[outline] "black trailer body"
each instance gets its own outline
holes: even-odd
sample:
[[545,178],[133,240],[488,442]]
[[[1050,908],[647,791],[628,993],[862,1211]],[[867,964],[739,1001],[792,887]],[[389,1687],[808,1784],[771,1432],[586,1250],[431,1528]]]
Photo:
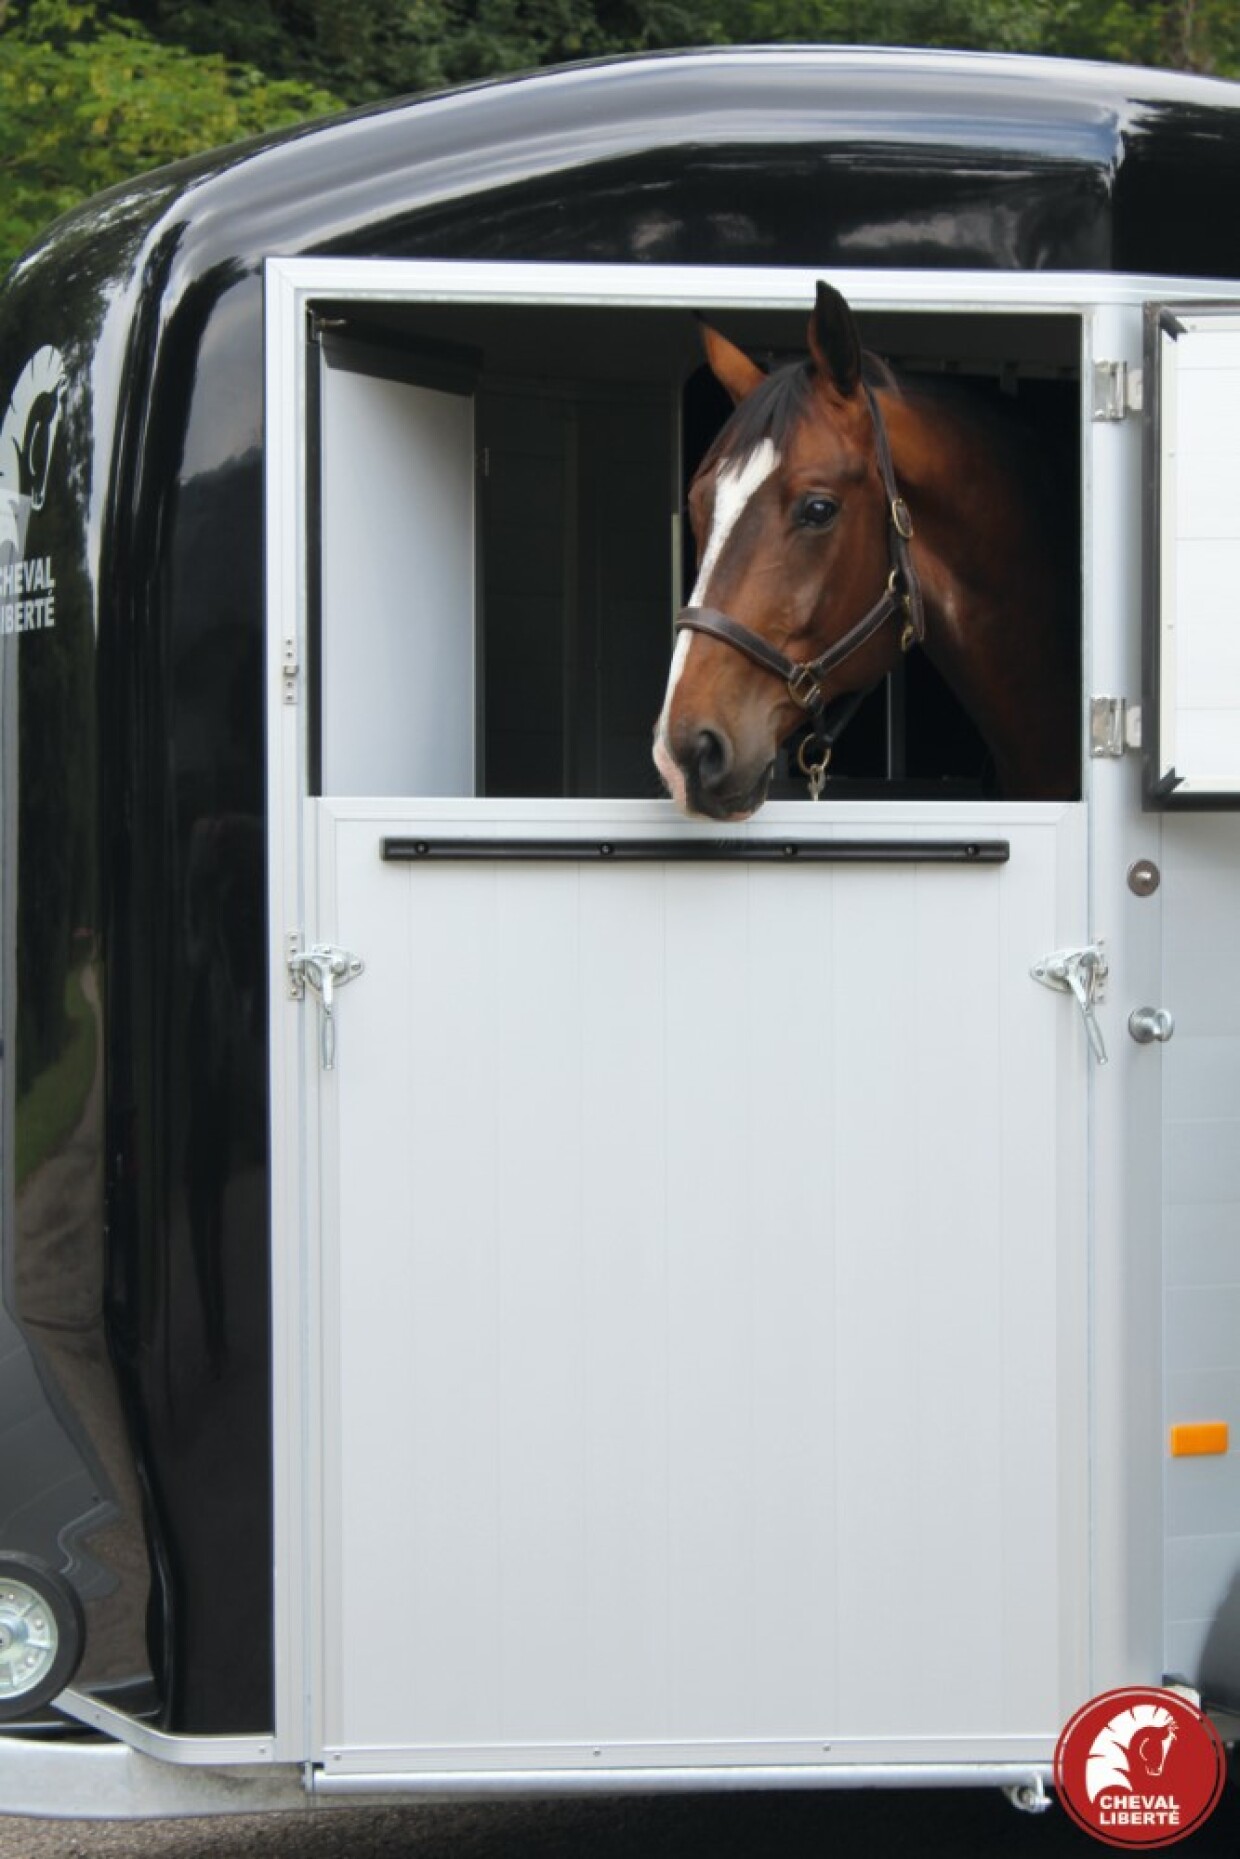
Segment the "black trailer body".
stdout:
[[[1240,280],[1240,247],[1217,206],[1240,188],[1240,91],[1219,82],[1098,66],[908,53],[737,48],[571,68],[371,109],[171,168],[110,192],[59,222],[11,272],[0,302],[0,909],[0,1261],[0,1582],[27,1572],[75,1657],[77,1713],[162,1738],[230,1739],[246,1761],[276,1729],[269,993],[268,865],[264,266],[269,259],[803,270],[845,282],[850,273],[1141,276],[1177,282]],[[517,744],[505,712],[482,723],[493,793],[657,795],[636,736],[666,659],[667,634],[632,672],[625,714],[588,738]],[[372,307],[342,330],[323,300],[316,335],[342,366],[392,379],[470,369],[486,340],[520,350],[520,313]],[[1079,420],[1098,384],[1081,380],[1077,312],[1065,301],[1055,317],[1028,317],[1016,343],[1044,421],[1064,424],[1074,478]],[[961,309],[930,365],[987,373],[1001,392],[1009,355],[987,351],[983,316]],[[674,464],[660,410],[628,402],[624,442],[661,473]],[[684,346],[686,431],[711,425],[687,304],[682,337],[667,312],[660,339]],[[18,1725],[40,1720],[64,1673],[49,1665],[29,1687],[17,1673],[6,1713]],[[874,339],[933,350],[915,305],[872,313]],[[553,391],[522,427],[531,458],[561,430]],[[610,434],[621,412],[600,386],[576,410]],[[796,345],[796,317],[754,310],[754,331]],[[498,390],[489,403],[490,444],[509,445],[511,405]],[[889,779],[890,744],[859,777]],[[576,546],[598,551],[584,514]]]

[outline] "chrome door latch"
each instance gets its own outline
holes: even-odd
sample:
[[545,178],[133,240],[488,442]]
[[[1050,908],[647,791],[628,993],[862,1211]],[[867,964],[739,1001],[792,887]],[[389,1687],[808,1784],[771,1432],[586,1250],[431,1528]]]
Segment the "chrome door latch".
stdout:
[[1095,1011],[1103,996],[1109,971],[1103,946],[1100,942],[1086,947],[1053,952],[1035,963],[1030,972],[1035,980],[1052,989],[1069,993],[1074,997],[1082,1014],[1090,1047],[1099,1066],[1108,1062],[1105,1044]]
[[364,961],[352,952],[331,944],[317,943],[306,949],[301,948],[300,936],[295,933],[288,938],[287,961],[290,999],[304,999],[307,984],[317,994],[320,1006],[320,1056],[322,1068],[330,1072],[335,1066],[336,1036],[334,1014],[335,990],[363,973]]

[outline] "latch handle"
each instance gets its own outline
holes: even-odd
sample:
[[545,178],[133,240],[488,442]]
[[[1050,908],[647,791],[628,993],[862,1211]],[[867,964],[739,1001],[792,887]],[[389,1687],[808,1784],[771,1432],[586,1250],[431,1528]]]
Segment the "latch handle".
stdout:
[[1096,1014],[1096,1008],[1103,995],[1108,968],[1103,947],[1101,942],[1081,948],[1056,951],[1034,964],[1031,970],[1032,977],[1047,987],[1072,994],[1081,1010],[1090,1047],[1098,1064],[1105,1065],[1108,1061],[1104,1038]]
[[364,971],[364,961],[352,952],[333,945],[319,943],[306,950],[292,947],[287,960],[293,997],[302,998],[307,983],[320,998],[320,1061],[325,1072],[335,1069],[336,1035],[334,1012],[336,987],[345,985]]

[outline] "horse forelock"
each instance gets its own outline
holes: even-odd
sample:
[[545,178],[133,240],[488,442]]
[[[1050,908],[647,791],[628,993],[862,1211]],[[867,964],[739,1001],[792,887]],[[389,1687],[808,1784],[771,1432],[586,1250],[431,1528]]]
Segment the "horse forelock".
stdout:
[[764,442],[770,441],[777,452],[784,452],[791,436],[806,412],[811,396],[813,375],[808,361],[787,363],[773,372],[735,408],[706,454],[700,469],[707,471],[726,461],[733,470],[741,470]]
[[[758,387],[739,403],[704,456],[700,469],[705,473],[725,461],[733,470],[740,470],[767,439],[779,453],[787,455],[793,436],[812,405],[815,373],[812,361],[804,359],[788,362],[774,369]],[[886,363],[868,351],[862,356],[862,378],[870,385],[893,392],[897,387],[896,377]]]

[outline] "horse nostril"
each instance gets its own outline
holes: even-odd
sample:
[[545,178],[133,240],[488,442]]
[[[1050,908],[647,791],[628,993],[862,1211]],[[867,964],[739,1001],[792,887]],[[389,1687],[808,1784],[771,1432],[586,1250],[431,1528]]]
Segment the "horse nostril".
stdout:
[[718,788],[727,776],[732,764],[732,750],[727,738],[715,730],[704,728],[699,730],[694,742],[694,764],[696,776],[702,789],[708,791]]

